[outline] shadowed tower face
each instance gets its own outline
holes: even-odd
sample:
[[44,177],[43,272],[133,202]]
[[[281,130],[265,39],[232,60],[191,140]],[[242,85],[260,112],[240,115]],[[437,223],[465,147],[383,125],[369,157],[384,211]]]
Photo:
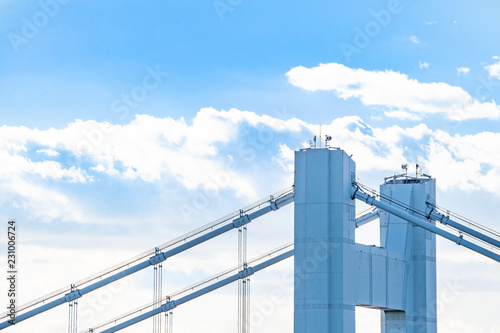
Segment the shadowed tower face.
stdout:
[[[381,213],[380,228],[381,246],[390,251],[404,253],[405,269],[404,275],[405,283],[402,298],[403,311],[388,311],[382,312],[382,333],[437,333],[436,303],[436,234],[407,222],[393,215]],[[435,180],[428,177],[419,178],[402,176],[388,178],[380,187],[381,201],[389,201],[383,197],[405,204],[420,212],[426,212],[426,201],[434,205],[436,201]]]
[[355,165],[351,158],[342,150],[324,149],[303,149],[295,153],[295,229],[294,233],[295,248],[294,277],[295,281],[294,300],[294,333],[355,332],[355,282],[352,278],[354,274],[355,247],[354,232],[355,205],[350,196],[351,183],[355,176]]
[[[436,290],[435,235],[423,229],[380,210],[380,225],[381,247],[355,244],[355,206],[351,196],[351,186],[355,178],[355,162],[341,149],[303,149],[295,153],[295,222],[294,238],[295,242],[294,269],[295,288],[294,295],[294,333],[355,332],[355,305],[381,310],[382,316],[382,333],[436,333]],[[391,177],[381,187],[382,201],[397,200],[422,212],[426,212],[426,201],[435,203],[435,182],[432,178]]]

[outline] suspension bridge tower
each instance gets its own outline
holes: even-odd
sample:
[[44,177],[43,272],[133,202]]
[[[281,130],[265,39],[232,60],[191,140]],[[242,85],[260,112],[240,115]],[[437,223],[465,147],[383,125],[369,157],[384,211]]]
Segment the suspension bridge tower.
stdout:
[[[418,226],[379,210],[381,247],[355,243],[355,204],[352,185],[356,178],[354,161],[342,149],[326,148],[322,149],[302,149],[295,153],[295,200],[294,235],[295,246],[294,267],[294,333],[355,332],[355,306],[361,306],[380,310],[382,333],[436,333],[436,278],[435,235]],[[403,205],[419,211],[426,211],[426,202],[435,202],[435,181],[429,177],[395,177],[386,178],[381,187],[381,200],[391,205]]]

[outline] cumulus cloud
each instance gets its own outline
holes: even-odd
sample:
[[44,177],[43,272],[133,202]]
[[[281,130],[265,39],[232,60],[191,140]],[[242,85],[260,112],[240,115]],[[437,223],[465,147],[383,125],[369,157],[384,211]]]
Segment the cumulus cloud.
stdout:
[[14,155],[5,150],[0,150],[0,164],[3,166],[0,169],[0,179],[11,179],[21,174],[28,174],[37,175],[44,179],[49,178],[55,180],[62,180],[72,182],[86,182],[93,179],[86,174],[86,173],[79,168],[73,166],[69,168],[63,168],[60,163],[53,161],[47,160],[40,162],[34,162],[29,159],[19,155]]
[[[304,123],[296,119],[282,120],[265,115],[261,117],[254,113],[236,110],[220,111],[210,108],[203,108],[189,124],[183,117],[177,120],[170,118],[158,118],[147,115],[138,115],[131,123],[124,125],[113,125],[103,122],[76,120],[63,129],[51,129],[46,131],[32,130],[22,127],[0,127],[1,149],[0,158],[10,158],[16,160],[16,165],[11,168],[17,172],[22,170],[57,179],[67,178],[71,181],[85,181],[90,178],[78,168],[72,167],[68,169],[62,168],[60,162],[51,161],[33,162],[24,157],[9,155],[9,151],[16,153],[27,151],[29,144],[43,145],[48,148],[36,150],[49,156],[56,156],[61,153],[56,150],[69,152],[80,158],[84,158],[96,164],[90,170],[151,182],[161,180],[165,174],[173,175],[189,189],[204,183],[208,174],[223,169],[222,162],[210,158],[218,154],[217,144],[226,144],[236,139],[238,135],[238,126],[244,122],[252,126],[266,126],[275,131],[299,131]],[[243,181],[238,175],[233,174],[236,182]],[[3,169],[3,173],[10,171]]]
[[[186,189],[209,188],[217,179],[219,188],[234,192],[238,197],[259,197],[254,175],[260,173],[260,163],[256,163],[252,174],[232,166],[235,154],[242,148],[234,144],[243,134],[243,128],[266,128],[267,137],[275,138],[278,133],[296,133],[303,137],[302,144],[278,141],[273,148],[275,161],[284,170],[282,183],[290,182],[293,171],[293,151],[303,145],[311,135],[317,134],[318,125],[293,118],[287,120],[240,110],[219,111],[212,108],[203,108],[192,120],[153,117],[148,115],[139,115],[128,124],[114,125],[103,122],[77,120],[60,129],[39,130],[20,127],[0,127],[0,161],[3,166],[0,170],[0,185],[18,206],[33,211],[41,220],[59,219],[84,222],[83,208],[65,194],[43,183],[44,179],[59,182],[86,183],[99,181],[99,175],[117,177],[126,181],[157,183],[164,180],[173,181]],[[407,127],[395,126],[380,128],[370,126],[357,116],[345,116],[322,126],[322,132],[332,136],[331,146],[340,147],[352,155],[360,171],[382,170],[391,172],[401,164],[412,163],[416,153],[422,158],[421,164],[428,173],[439,179],[438,185],[443,189],[484,190],[495,194],[500,186],[500,163],[496,157],[500,155],[500,133],[484,132],[466,136],[452,136],[442,131],[432,130],[424,124]],[[420,115],[400,109],[385,110],[386,116],[416,121]],[[75,162],[82,161],[82,166],[65,164],[64,156],[73,156]],[[30,160],[31,153],[42,161]],[[248,158],[258,159],[255,151]],[[399,78],[401,74],[389,73]],[[377,96],[365,96],[369,100]]]
[[384,115],[388,117],[393,118],[404,120],[419,120],[422,118],[418,115],[414,114],[401,110],[396,110],[392,111],[386,111],[385,110]]
[[85,222],[84,214],[82,209],[74,200],[63,194],[55,190],[50,189],[44,186],[19,178],[3,181],[0,185],[4,192],[5,197],[9,195],[10,205],[23,210],[32,218],[45,222],[49,222],[56,219],[59,219],[66,222]]
[[389,70],[381,71],[369,71],[362,69],[353,69],[337,63],[330,63],[311,68],[299,66],[290,70],[287,74],[290,83],[298,87],[311,91],[321,90],[326,91],[333,91],[339,98],[346,99],[354,98],[358,99],[367,106],[381,107],[385,110],[398,110],[418,115],[442,113],[446,115],[449,119],[461,121],[469,119],[477,119],[481,118],[496,119],[500,118],[500,107],[494,102],[483,102],[474,98],[467,92],[461,88],[442,82],[423,83],[409,77],[405,74]]
[[[360,118],[356,116],[347,116],[333,120],[331,124],[322,126],[322,132],[332,136],[332,146],[340,147],[353,156],[359,171],[383,170],[393,172],[401,164],[413,163],[415,154],[420,156],[419,163],[427,173],[438,179],[438,186],[445,191],[457,189],[466,191],[475,190],[482,190],[497,195],[500,187],[500,162],[497,157],[500,156],[500,133],[484,132],[462,136],[457,134],[453,136],[441,130],[432,130],[424,123],[411,127],[401,127],[396,125],[384,128],[371,127]],[[287,145],[282,145],[278,157],[285,170],[293,166],[293,153]],[[316,133],[317,124],[307,124],[310,134]]]
[[138,115],[131,123],[124,125],[108,125],[105,131],[100,130],[103,124],[91,122],[78,122],[70,125],[72,131],[87,132],[87,136],[80,143],[73,141],[68,144],[64,142],[52,142],[51,146],[61,146],[96,163],[93,170],[132,179],[140,179],[146,182],[154,182],[173,177],[189,190],[212,183],[214,178],[223,171],[231,180],[222,186],[243,193],[252,193],[253,189],[250,181],[226,165],[231,161],[218,153],[220,147],[237,140],[239,132],[239,125],[246,123],[253,127],[264,126],[276,131],[296,131],[302,129],[303,123],[296,119],[284,120],[273,118],[266,115],[260,116],[252,112],[234,110],[220,111],[210,108],[203,108],[190,123],[183,119],[161,118],[145,115]]
[[429,144],[429,155],[427,159],[427,165],[429,172],[439,179],[440,185],[443,189],[447,189],[455,187],[465,190],[477,190],[481,189],[495,194],[500,185],[500,163],[497,158],[500,153],[500,133],[486,132],[482,132],[472,135],[459,136],[459,135],[452,136],[445,132],[441,131],[437,131]]
[[279,147],[279,153],[276,159],[280,165],[284,170],[290,172],[291,174],[294,170],[294,163],[293,165],[294,157],[294,151],[285,144],[280,144]]
[[463,74],[468,74],[470,72],[470,68],[466,67],[458,67],[457,70],[458,75]]
[[500,79],[500,56],[494,56],[492,59],[497,61],[495,63],[487,66],[484,68],[488,71],[489,75],[498,79]]
[[39,211],[44,220],[63,217],[75,221],[82,221],[80,213],[68,214],[66,207],[73,207],[76,213],[82,209],[66,195],[48,188],[46,195],[41,195],[44,180],[77,183],[93,182],[101,174],[133,181],[156,183],[166,180],[176,182],[188,190],[200,188],[212,188],[215,181],[219,190],[233,190],[237,196],[250,198],[257,197],[255,182],[249,176],[245,175],[226,153],[219,152],[238,140],[243,123],[253,129],[264,128],[268,130],[260,132],[255,142],[246,146],[236,145],[231,153],[241,151],[246,160],[257,158],[257,148],[268,142],[270,133],[293,132],[304,130],[306,123],[297,119],[284,120],[265,115],[261,116],[252,112],[236,110],[220,111],[210,108],[203,108],[191,120],[155,117],[147,115],[138,115],[128,124],[116,125],[105,122],[75,120],[63,128],[43,130],[12,126],[0,126],[0,183],[12,196],[21,197],[23,207],[30,206],[32,211]]

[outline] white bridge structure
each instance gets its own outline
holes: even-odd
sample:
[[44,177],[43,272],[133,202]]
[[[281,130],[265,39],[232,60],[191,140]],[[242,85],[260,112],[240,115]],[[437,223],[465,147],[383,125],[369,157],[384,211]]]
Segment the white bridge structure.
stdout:
[[[12,331],[25,320],[36,320],[38,314],[67,303],[69,307],[68,333],[77,333],[78,299],[117,280],[153,266],[155,284],[153,301],[81,332],[117,332],[144,320],[153,320],[153,332],[173,332],[172,316],[176,307],[233,282],[239,285],[238,333],[249,333],[249,304],[250,276],[278,262],[294,256],[294,333],[355,332],[355,306],[381,310],[381,332],[386,333],[437,333],[436,296],[436,234],[500,263],[500,234],[439,208],[436,204],[436,180],[425,174],[412,177],[405,174],[386,178],[378,192],[363,185],[356,178],[355,162],[340,148],[301,149],[295,153],[295,177],[294,186],[137,256],[17,308],[15,319],[4,313],[1,320],[0,328]],[[166,296],[162,289],[162,261],[234,229],[238,229],[238,266]],[[246,228],[254,219],[283,207],[294,202],[294,241],[250,260],[246,256]],[[380,246],[370,246],[356,243],[356,228],[373,221],[380,221]],[[356,199],[374,207],[369,212],[356,218]]]

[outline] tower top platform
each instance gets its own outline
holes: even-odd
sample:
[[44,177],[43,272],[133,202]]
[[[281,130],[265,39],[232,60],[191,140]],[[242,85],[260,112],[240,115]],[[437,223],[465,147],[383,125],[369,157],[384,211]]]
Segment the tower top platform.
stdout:
[[395,175],[388,177],[384,177],[384,183],[382,184],[418,184],[425,183],[431,180],[433,178],[429,175],[425,174],[417,175],[416,177],[405,174],[397,174],[399,175]]

